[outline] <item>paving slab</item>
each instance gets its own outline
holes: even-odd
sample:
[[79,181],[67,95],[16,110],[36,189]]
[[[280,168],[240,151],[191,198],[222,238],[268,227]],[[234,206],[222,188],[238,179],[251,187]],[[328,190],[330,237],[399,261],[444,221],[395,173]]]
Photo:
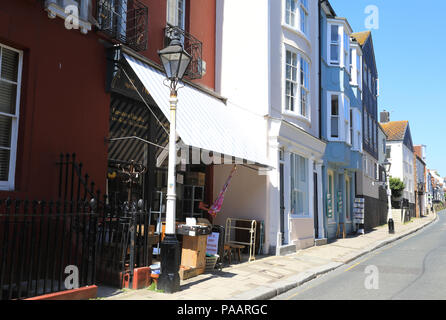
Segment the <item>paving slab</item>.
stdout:
[[221,272],[206,273],[181,282],[181,291],[173,294],[165,294],[152,291],[148,289],[134,290],[121,290],[99,287],[98,294],[102,299],[119,300],[228,300],[267,300],[311,280],[320,275],[333,270],[369,252],[403,237],[435,221],[437,217],[435,213],[427,217],[419,218],[405,224],[395,224],[395,235],[388,234],[387,226],[378,227],[364,235],[350,236],[344,239],[339,239],[322,246],[312,247],[284,256],[262,256],[251,262],[247,262],[225,267]]

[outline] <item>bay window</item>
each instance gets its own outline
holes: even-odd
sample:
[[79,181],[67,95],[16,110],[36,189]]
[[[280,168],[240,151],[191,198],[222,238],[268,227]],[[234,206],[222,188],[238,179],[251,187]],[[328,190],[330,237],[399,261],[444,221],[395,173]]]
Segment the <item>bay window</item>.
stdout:
[[0,44],[0,190],[14,190],[15,165],[17,148],[17,141],[19,117],[20,93],[21,74],[22,64],[22,52]]
[[289,111],[305,118],[309,119],[309,100],[310,94],[309,79],[310,75],[309,70],[309,62],[303,57],[298,54],[298,53],[291,50],[286,50],[285,73],[285,111]]
[[309,216],[308,203],[308,190],[309,186],[308,167],[308,159],[307,159],[296,154],[291,154],[290,158],[291,174],[291,205],[290,207],[292,215]]

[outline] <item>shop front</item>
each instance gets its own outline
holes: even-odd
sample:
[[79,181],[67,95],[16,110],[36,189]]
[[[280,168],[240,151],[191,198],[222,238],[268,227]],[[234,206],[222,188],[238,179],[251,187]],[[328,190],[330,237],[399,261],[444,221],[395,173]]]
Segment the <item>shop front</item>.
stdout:
[[[215,94],[188,82],[180,89],[177,116],[176,212],[177,235],[183,246],[206,247],[198,238],[192,241],[188,238],[191,233],[207,237],[215,225],[226,226],[226,221],[221,221],[222,206],[226,190],[244,182],[240,177],[245,171],[249,171],[255,181],[248,188],[254,188],[258,179],[265,180],[261,173],[263,169],[268,168],[265,153],[258,138],[263,119],[254,119],[250,122],[250,115],[231,105]],[[164,85],[165,77],[158,66],[143,57],[124,47],[112,47],[108,53],[108,90],[111,96],[110,115],[110,133],[108,139],[108,152],[107,196],[109,202],[137,201],[142,198],[146,210],[149,212],[149,223],[151,232],[160,235],[159,242],[163,239],[165,230],[168,163],[169,111],[169,88]],[[187,256],[182,255],[182,262],[194,260],[187,267],[200,267],[204,265]],[[154,257],[151,267],[155,269],[160,250],[159,245],[154,245]],[[133,176],[133,183],[129,183],[129,168],[136,172]],[[233,218],[244,217],[240,211],[235,211]],[[244,197],[250,197],[250,193],[245,190]],[[264,217],[253,217],[264,222]]]

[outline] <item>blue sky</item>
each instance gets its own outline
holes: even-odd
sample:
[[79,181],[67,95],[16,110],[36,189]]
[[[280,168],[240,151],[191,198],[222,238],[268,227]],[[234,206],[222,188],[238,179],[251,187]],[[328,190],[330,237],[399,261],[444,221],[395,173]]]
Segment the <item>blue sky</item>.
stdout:
[[384,109],[391,112],[391,121],[409,120],[413,141],[417,145],[423,144],[427,146],[427,164],[429,168],[438,170],[441,176],[446,176],[446,80],[446,45],[445,39],[446,21],[444,14],[446,10],[446,0],[431,0],[423,1],[421,6],[416,1],[390,0],[329,0],[338,16],[347,18],[355,33],[356,32],[367,30],[365,22],[368,15],[364,9],[369,5],[375,5],[379,10],[379,28],[372,30],[373,39],[380,83],[380,95],[378,103],[378,113]]

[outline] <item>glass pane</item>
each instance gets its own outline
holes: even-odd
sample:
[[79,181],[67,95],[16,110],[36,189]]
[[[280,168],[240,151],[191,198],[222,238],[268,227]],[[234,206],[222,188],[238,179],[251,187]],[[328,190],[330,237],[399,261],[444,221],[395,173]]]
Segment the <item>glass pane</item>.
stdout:
[[9,173],[9,167],[10,151],[8,150],[1,150],[0,148],[0,181],[8,181]]
[[1,77],[4,79],[11,81],[17,82],[18,67],[19,55],[17,52],[4,48],[2,48],[1,51]]
[[332,25],[331,28],[331,41],[334,42],[338,42],[339,40],[339,26],[336,25]]
[[307,173],[306,175],[307,169],[306,162],[307,160],[305,158],[301,157],[299,157],[300,159],[299,167],[300,171],[300,181],[302,182],[306,182],[307,178],[306,180]]
[[5,82],[0,80],[0,112],[8,113],[11,114],[15,114],[16,100],[17,85]]
[[338,62],[339,60],[339,46],[337,45],[332,44],[330,47],[331,57],[330,55],[331,61]]
[[11,134],[12,122],[12,118],[6,116],[0,115],[0,146],[9,148],[11,145]]
[[331,120],[331,136],[334,137],[339,137],[339,126],[338,117],[332,117]]
[[339,115],[339,101],[338,96],[334,95],[332,96],[331,97],[331,114],[336,116]]

